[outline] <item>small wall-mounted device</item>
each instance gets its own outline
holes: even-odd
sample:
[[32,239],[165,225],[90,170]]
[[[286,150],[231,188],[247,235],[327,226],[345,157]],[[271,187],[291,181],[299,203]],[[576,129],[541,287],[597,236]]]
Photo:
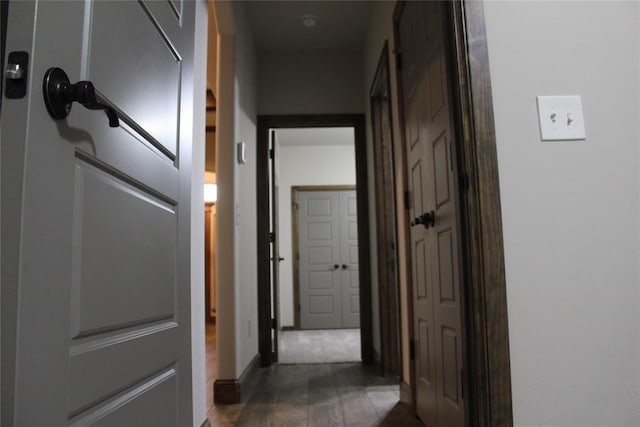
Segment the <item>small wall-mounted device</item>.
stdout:
[[241,142],[237,143],[237,160],[238,164],[245,164],[246,162],[246,146],[245,142]]
[[581,96],[573,95],[575,96],[538,96],[537,101],[541,140],[544,141],[557,141],[568,140],[572,141],[585,140],[586,138]]

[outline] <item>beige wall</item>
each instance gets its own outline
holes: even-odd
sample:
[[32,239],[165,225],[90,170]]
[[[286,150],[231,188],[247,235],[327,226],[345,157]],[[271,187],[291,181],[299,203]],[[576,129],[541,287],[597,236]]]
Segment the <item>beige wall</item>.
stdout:
[[236,254],[235,262],[236,274],[235,288],[237,313],[236,311],[237,367],[236,372],[239,376],[258,353],[257,286],[257,250],[256,165],[256,134],[257,112],[256,69],[256,53],[252,36],[245,17],[242,3],[236,4],[237,20],[235,68],[235,136],[234,145],[241,142],[246,143],[246,164],[236,164],[235,173],[235,241]]
[[[638,2],[603,1],[583,2],[495,2],[485,2],[485,10],[496,128],[503,221],[512,372],[514,422],[521,426],[640,426],[639,271],[638,147],[640,139]],[[539,95],[582,95],[587,140],[579,142],[549,143],[540,142],[535,97]]]
[[[256,116],[256,77],[255,50],[251,33],[244,15],[244,5],[239,2],[222,2],[215,2],[217,23],[220,34],[218,42],[219,67],[218,72],[218,114],[216,175],[218,186],[216,245],[217,322],[218,379],[238,379],[258,352],[257,325],[257,286],[255,176]],[[236,162],[236,142],[246,143],[247,163],[242,165]]]

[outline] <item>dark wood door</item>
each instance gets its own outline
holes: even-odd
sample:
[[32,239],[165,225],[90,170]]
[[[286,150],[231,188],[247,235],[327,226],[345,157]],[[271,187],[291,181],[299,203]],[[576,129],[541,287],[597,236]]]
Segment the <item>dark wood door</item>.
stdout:
[[415,377],[416,389],[416,404],[418,415],[427,426],[465,426],[465,407],[462,394],[463,368],[463,345],[459,231],[457,171],[454,153],[454,131],[446,34],[447,16],[444,2],[406,2],[396,16],[400,41],[402,90],[409,193],[411,197],[410,216],[413,220],[411,230],[411,248],[414,334],[416,343]]

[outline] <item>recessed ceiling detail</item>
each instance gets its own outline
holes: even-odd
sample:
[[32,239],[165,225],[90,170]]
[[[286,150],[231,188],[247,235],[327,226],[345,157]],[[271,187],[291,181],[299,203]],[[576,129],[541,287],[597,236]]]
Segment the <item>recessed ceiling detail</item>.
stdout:
[[317,26],[318,25],[318,21],[319,19],[317,15],[309,14],[302,16],[302,20],[303,24],[306,28],[312,28]]

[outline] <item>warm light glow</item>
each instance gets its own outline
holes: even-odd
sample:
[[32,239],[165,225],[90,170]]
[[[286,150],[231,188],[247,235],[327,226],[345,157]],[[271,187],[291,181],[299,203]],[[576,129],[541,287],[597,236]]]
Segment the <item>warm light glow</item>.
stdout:
[[205,203],[215,203],[217,199],[217,185],[215,184],[204,184],[204,199]]

